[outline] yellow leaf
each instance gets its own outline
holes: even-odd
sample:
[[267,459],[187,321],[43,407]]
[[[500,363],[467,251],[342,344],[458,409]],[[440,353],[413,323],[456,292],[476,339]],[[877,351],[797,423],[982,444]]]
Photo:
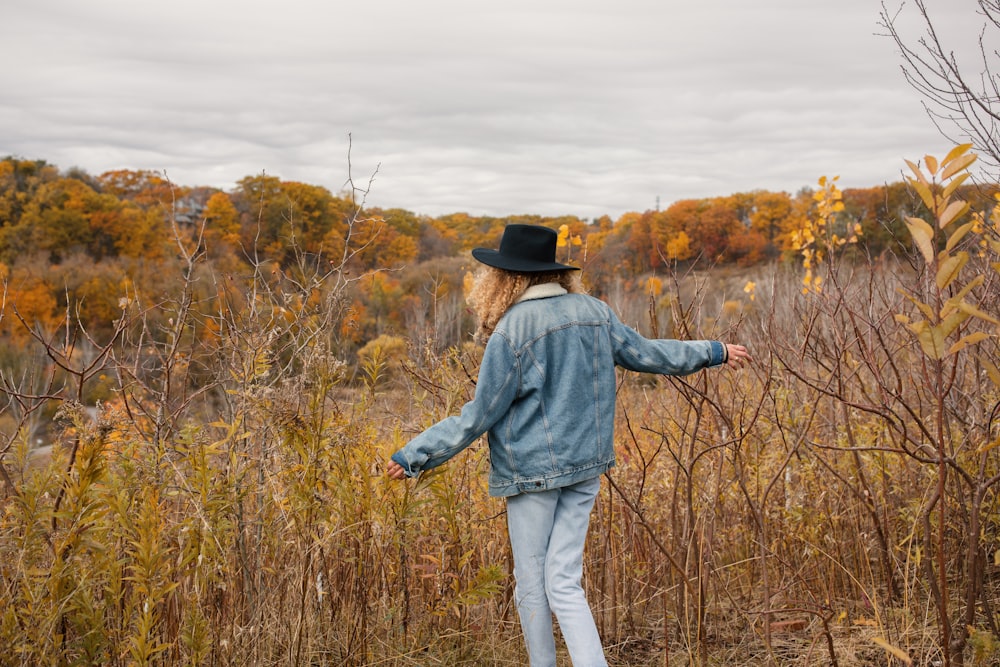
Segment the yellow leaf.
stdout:
[[946,252],[950,252],[975,225],[977,223],[974,221],[965,224],[957,228],[948,239],[945,249]]
[[[970,293],[972,289],[979,286],[984,281],[984,276],[980,275],[974,278],[965,285],[961,290],[946,301],[940,312],[940,319],[944,319],[957,310],[962,310],[964,298]],[[929,315],[928,318],[933,320],[933,316]]]
[[945,352],[942,331],[940,327],[931,326],[927,321],[918,321],[908,326],[916,335],[921,348],[925,355],[932,359],[938,360],[943,358]]
[[929,185],[929,184],[918,165],[909,160],[904,160],[911,170],[916,176],[918,181],[924,185]]
[[936,319],[935,316],[934,311],[929,305],[922,302],[901,290],[898,290],[903,296],[917,307],[924,315],[927,319],[931,320]]
[[960,351],[969,345],[973,345],[985,339],[989,338],[989,334],[982,332],[976,332],[963,337],[949,348],[947,355],[951,355]]
[[934,209],[935,200],[929,185],[923,177],[919,179],[907,178],[909,183],[917,192],[928,209]]
[[913,661],[912,660],[907,652],[891,644],[881,637],[873,637],[872,642],[882,648],[888,653],[902,662],[907,665],[912,665]]
[[996,325],[1000,325],[1000,320],[997,319],[969,303],[963,301],[958,304],[960,310],[969,315]]
[[953,179],[946,185],[942,191],[942,197],[947,200],[961,184],[971,176],[968,172],[964,172]]
[[959,144],[952,148],[943,160],[943,164],[946,165],[962,155],[972,148],[972,143],[966,143],[964,144]]
[[912,217],[906,217],[905,220],[908,228],[914,241],[924,258],[927,264],[933,264],[934,258],[934,254],[932,243],[934,232],[930,225],[920,218]]
[[933,174],[937,172],[938,168],[938,163],[935,157],[930,155],[926,155],[924,159],[928,169],[929,173]]
[[940,339],[940,346],[943,350],[944,340],[957,330],[957,328],[969,318],[970,314],[965,312],[961,308],[951,313],[937,325],[931,328],[935,331],[936,338]]
[[946,180],[971,165],[977,159],[977,155],[973,154],[968,154],[961,157],[957,158],[949,164],[941,174],[941,179]]
[[939,227],[943,229],[968,210],[969,206],[965,201],[955,201],[950,204],[940,216],[939,221]]
[[941,262],[936,275],[936,283],[939,289],[944,289],[954,281],[958,276],[960,271],[966,264],[969,258],[968,253],[963,252],[955,255],[945,255]]

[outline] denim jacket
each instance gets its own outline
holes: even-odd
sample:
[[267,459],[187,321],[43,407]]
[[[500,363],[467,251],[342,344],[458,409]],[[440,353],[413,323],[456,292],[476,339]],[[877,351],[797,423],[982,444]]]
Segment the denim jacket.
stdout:
[[505,313],[487,342],[473,399],[457,415],[446,418],[421,433],[391,457],[411,477],[445,462],[488,432],[491,469],[489,479],[489,495],[504,496],[565,486],[602,474],[615,464],[613,433],[616,386],[616,365],[634,371],[681,376],[725,362],[726,347],[718,341],[648,340],[620,321],[606,303],[589,295],[569,294],[555,283],[533,286]]

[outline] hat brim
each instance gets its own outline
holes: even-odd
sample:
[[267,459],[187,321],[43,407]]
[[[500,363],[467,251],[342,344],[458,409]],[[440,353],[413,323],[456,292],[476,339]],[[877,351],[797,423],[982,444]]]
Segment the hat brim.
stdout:
[[476,248],[472,250],[473,257],[478,261],[492,267],[510,271],[525,273],[536,273],[556,271],[578,270],[580,268],[555,262],[544,262],[507,256],[494,249]]

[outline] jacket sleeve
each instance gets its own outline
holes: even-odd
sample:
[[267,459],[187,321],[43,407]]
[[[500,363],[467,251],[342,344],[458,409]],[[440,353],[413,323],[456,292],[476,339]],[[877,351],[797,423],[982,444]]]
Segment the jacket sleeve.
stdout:
[[683,341],[670,339],[647,339],[630,327],[623,325],[609,308],[611,320],[611,338],[615,364],[632,371],[670,375],[686,375],[702,369],[723,364],[726,360],[726,348],[721,342],[706,340]]
[[474,398],[463,406],[459,414],[445,418],[427,429],[390,457],[401,466],[408,477],[417,476],[420,472],[441,465],[467,447],[499,421],[508,410],[516,395],[519,379],[514,356],[505,339],[498,335],[494,335],[489,339],[480,368]]

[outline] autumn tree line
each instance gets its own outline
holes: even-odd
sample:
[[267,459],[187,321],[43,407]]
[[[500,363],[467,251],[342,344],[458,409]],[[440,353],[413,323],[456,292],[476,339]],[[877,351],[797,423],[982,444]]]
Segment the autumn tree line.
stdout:
[[[354,349],[383,334],[420,331],[430,310],[442,307],[443,297],[456,295],[467,267],[461,260],[471,247],[495,245],[505,224],[514,222],[542,224],[566,230],[565,259],[584,266],[590,290],[605,296],[617,285],[628,289],[650,274],[683,267],[748,266],[795,257],[794,235],[806,225],[816,206],[813,190],[807,188],[795,193],[759,191],[675,202],[663,210],[624,213],[619,219],[516,215],[500,218],[455,213],[432,218],[401,209],[367,208],[350,233],[350,247],[346,247],[347,223],[362,205],[353,194],[265,175],[243,177],[232,191],[177,185],[153,171],[116,170],[93,176],[77,168],[64,171],[43,161],[8,157],[0,162],[0,276],[6,286],[4,318],[0,323],[0,335],[16,340],[25,336],[24,324],[53,331],[70,318],[95,334],[109,327],[119,314],[121,297],[135,290],[154,296],[170,288],[179,242],[195,243],[215,276],[238,276],[266,262],[276,272],[290,272],[298,262],[331,263],[347,257],[349,270],[368,279],[357,281],[351,311],[342,326],[343,344]],[[846,237],[860,231],[856,250],[876,255],[908,242],[903,219],[924,213],[920,199],[903,183],[843,190],[843,206],[832,231]],[[443,345],[455,344],[468,323],[459,316],[456,325],[435,331]],[[991,194],[967,186],[962,194],[971,202],[988,202]]]

